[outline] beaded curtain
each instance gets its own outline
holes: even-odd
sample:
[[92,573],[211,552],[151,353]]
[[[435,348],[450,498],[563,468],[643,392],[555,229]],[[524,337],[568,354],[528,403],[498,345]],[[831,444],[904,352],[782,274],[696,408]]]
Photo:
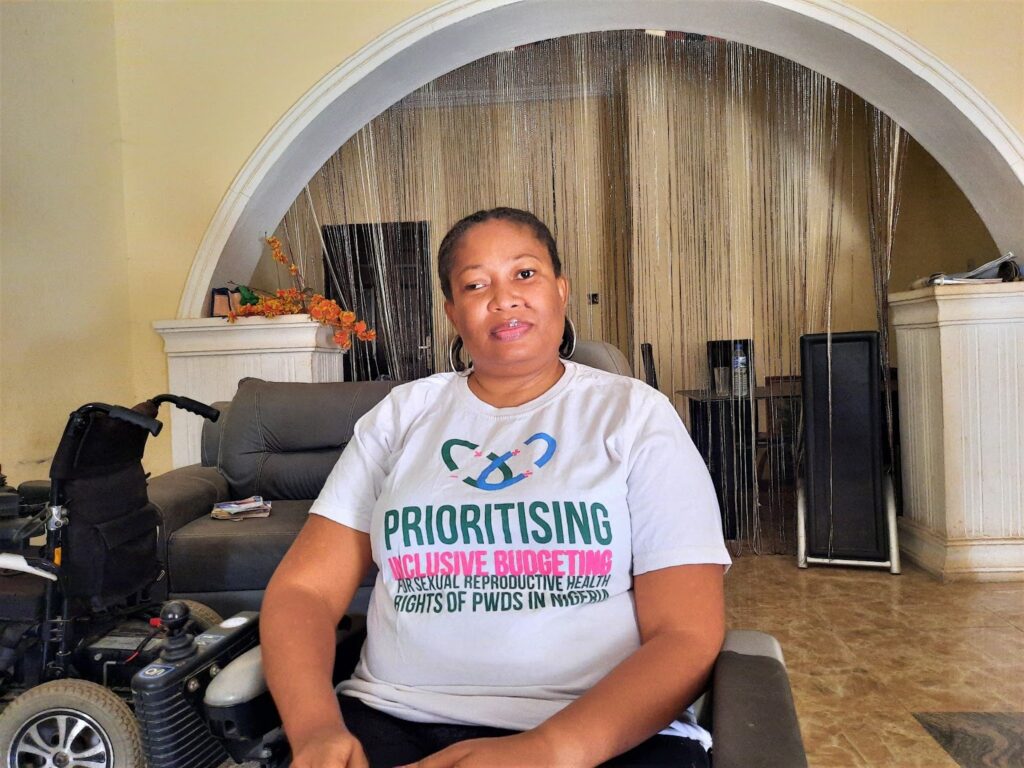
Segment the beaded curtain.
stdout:
[[[751,339],[752,384],[771,387],[800,371],[799,336],[821,331],[880,330],[884,371],[888,371],[886,296],[906,134],[886,116],[826,77],[778,56],[737,43],[682,33],[623,31],[570,36],[501,51],[440,77],[393,105],[345,142],[299,194],[277,231],[314,287],[329,287],[379,330],[389,375],[397,380],[448,368],[449,329],[435,272],[437,245],[453,222],[478,209],[507,204],[532,210],[553,229],[571,289],[569,314],[580,338],[610,341],[641,371],[640,344],[650,343],[660,388],[690,420],[682,390],[709,389],[708,340]],[[795,544],[790,470],[799,457],[799,422],[776,410],[786,402],[767,399],[749,429],[782,431],[773,443],[752,453],[753,467],[733,492],[742,498],[737,540],[759,552],[791,552]],[[410,253],[420,268],[396,260],[395,249]],[[366,345],[357,345],[352,356],[374,354]]]

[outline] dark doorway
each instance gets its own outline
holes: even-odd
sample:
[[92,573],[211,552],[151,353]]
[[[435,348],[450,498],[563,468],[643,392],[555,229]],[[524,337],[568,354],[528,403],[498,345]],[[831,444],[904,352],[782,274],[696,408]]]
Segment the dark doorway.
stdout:
[[429,222],[419,221],[324,226],[326,296],[351,309],[377,331],[377,341],[372,343],[355,342],[345,361],[346,380],[372,380],[387,379],[407,381],[433,374],[432,303],[430,284]]

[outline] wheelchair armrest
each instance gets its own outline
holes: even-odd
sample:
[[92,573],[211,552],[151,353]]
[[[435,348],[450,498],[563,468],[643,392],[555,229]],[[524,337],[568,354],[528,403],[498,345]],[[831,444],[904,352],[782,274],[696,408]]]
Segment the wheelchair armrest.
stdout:
[[751,768],[783,766],[787,768],[806,768],[807,762],[787,673],[779,644],[773,637],[764,633],[746,630],[732,630],[727,634],[726,641],[715,665],[711,693],[714,768]]
[[16,571],[37,576],[52,581],[58,581],[58,567],[51,561],[40,558],[27,558],[22,555],[13,553],[0,553],[0,569]]
[[208,707],[226,708],[249,702],[266,692],[268,688],[263,672],[261,646],[255,646],[233,660],[211,681],[204,696],[204,704]]
[[[262,748],[266,743],[265,738],[280,726],[280,717],[270,694],[263,672],[261,648],[257,646],[240,655],[224,667],[211,682],[204,695],[203,702],[206,718],[212,732],[225,742],[225,748],[238,760],[248,755],[255,744]],[[366,630],[365,616],[351,615],[343,618],[338,628],[334,675],[335,683],[350,676],[359,657]]]

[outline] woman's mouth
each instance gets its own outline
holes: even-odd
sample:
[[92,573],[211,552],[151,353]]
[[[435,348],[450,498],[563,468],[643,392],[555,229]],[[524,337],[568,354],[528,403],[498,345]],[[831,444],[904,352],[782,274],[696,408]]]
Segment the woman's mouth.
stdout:
[[519,339],[531,329],[532,325],[516,318],[512,318],[507,321],[499,325],[492,329],[491,334],[500,341],[513,341]]

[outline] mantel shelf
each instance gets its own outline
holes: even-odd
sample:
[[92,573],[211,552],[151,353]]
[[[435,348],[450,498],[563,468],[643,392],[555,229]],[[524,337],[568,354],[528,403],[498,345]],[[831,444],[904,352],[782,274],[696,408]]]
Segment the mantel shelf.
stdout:
[[[275,381],[318,382],[343,380],[344,352],[333,343],[331,329],[302,314],[271,318],[257,317],[241,318],[230,324],[226,318],[179,319],[153,322],[153,328],[163,337],[168,366],[168,378],[171,391],[205,402],[227,401],[233,397],[239,380],[248,376]],[[171,415],[173,463],[175,467],[199,462],[202,418],[175,408]]]

